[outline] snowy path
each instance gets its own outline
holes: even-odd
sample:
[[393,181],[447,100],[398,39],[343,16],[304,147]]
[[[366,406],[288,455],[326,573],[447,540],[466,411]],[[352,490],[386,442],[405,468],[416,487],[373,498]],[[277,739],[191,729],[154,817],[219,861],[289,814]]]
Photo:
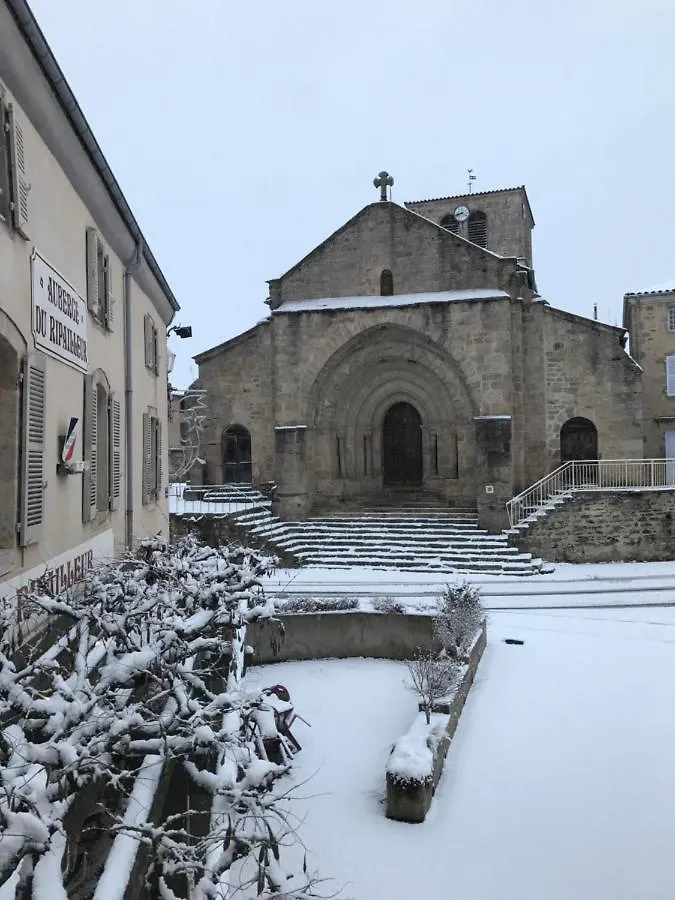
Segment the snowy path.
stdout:
[[[301,832],[321,873],[332,875],[353,900],[461,897],[465,900],[586,900],[671,900],[675,894],[675,716],[672,709],[675,680],[675,609],[492,613],[488,647],[446,763],[446,769],[427,821],[419,826],[387,821],[382,804],[385,762],[391,744],[408,725],[414,713],[414,699],[404,688],[405,667],[400,663],[363,660],[290,663],[250,671],[253,678],[286,683],[299,710],[314,727],[297,726],[304,749],[298,758],[300,778],[314,777],[299,793],[312,799],[295,804],[294,811],[307,816]],[[503,637],[524,638],[524,647],[504,645]]]
[[[559,564],[551,574],[524,577],[501,575],[466,576],[468,580],[480,587],[486,607],[494,609],[517,606],[522,608],[583,607],[613,605],[675,604],[675,562],[619,563],[581,565]],[[405,600],[412,609],[422,609],[433,604],[447,583],[465,577],[393,570],[373,570],[356,568],[339,572],[329,569],[281,569],[265,582],[265,591],[275,595],[348,595],[363,598],[363,609],[373,596],[395,596]]]

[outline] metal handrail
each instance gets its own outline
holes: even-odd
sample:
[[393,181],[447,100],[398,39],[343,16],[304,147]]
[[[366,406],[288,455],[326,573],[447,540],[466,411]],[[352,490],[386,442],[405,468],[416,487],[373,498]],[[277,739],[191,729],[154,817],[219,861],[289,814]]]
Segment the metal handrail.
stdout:
[[514,527],[529,519],[536,517],[553,504],[561,502],[574,492],[593,490],[650,490],[675,489],[675,459],[628,459],[568,461],[557,468],[514,497],[506,503],[510,525]]

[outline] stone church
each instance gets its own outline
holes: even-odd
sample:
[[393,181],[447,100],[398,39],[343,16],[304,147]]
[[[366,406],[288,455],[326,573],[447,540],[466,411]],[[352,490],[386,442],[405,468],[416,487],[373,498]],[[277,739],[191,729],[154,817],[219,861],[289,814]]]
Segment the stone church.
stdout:
[[283,518],[302,518],[312,510],[394,504],[423,499],[456,508],[477,508],[482,525],[496,531],[506,524],[504,502],[567,459],[642,458],[641,369],[625,351],[626,331],[552,307],[537,290],[532,252],[533,215],[524,186],[399,204],[387,198],[392,178],[383,172],[375,182],[381,194],[281,276],[269,281],[269,315],[255,327],[196,356],[200,386],[206,393],[210,417],[203,450],[205,484],[275,482],[277,513]]

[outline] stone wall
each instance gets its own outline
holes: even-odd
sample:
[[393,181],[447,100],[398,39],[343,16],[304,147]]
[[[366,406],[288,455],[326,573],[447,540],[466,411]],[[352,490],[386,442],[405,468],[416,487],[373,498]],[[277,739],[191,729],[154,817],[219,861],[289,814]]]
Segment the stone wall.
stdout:
[[200,388],[205,390],[208,418],[202,440],[202,456],[206,462],[205,483],[221,485],[224,481],[222,436],[225,429],[234,424],[244,426],[251,434],[253,482],[258,483],[274,479],[274,393],[272,381],[272,360],[273,354],[271,329],[269,322],[263,322],[236,338],[195,357],[199,367]]
[[272,308],[285,301],[349,296],[380,295],[380,275],[384,269],[392,271],[394,294],[399,294],[472,288],[499,287],[507,289],[515,266],[513,261],[501,259],[454,235],[425,219],[389,202],[375,202],[362,210],[280,278],[270,282]]
[[298,660],[362,657],[405,660],[413,658],[416,650],[441,649],[433,636],[433,617],[424,615],[349,612],[281,615],[286,634],[279,648],[273,648],[274,628],[266,621],[255,622],[248,626],[247,641],[254,649],[253,664],[260,664]]
[[675,490],[646,491],[626,490],[611,492],[596,491],[575,493],[571,498],[514,538],[519,549],[552,562],[588,563],[622,561],[654,561],[675,559]]

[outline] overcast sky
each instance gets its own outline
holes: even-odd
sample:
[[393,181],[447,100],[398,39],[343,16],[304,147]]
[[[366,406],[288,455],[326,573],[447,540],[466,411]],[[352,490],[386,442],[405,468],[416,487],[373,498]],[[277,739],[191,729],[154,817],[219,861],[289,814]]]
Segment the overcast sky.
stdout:
[[32,0],[33,10],[183,310],[176,321],[193,325],[193,339],[171,342],[178,356],[172,381],[182,388],[197,374],[191,356],[244,330],[266,316],[267,279],[279,276],[377,195],[371,180],[384,167],[395,177],[392,199],[399,202],[464,192],[468,166],[478,174],[477,191],[525,184],[535,216],[534,261],[539,291],[554,305],[589,316],[596,301],[601,319],[620,324],[622,295],[675,278],[675,2],[671,0],[387,0],[239,0]]

